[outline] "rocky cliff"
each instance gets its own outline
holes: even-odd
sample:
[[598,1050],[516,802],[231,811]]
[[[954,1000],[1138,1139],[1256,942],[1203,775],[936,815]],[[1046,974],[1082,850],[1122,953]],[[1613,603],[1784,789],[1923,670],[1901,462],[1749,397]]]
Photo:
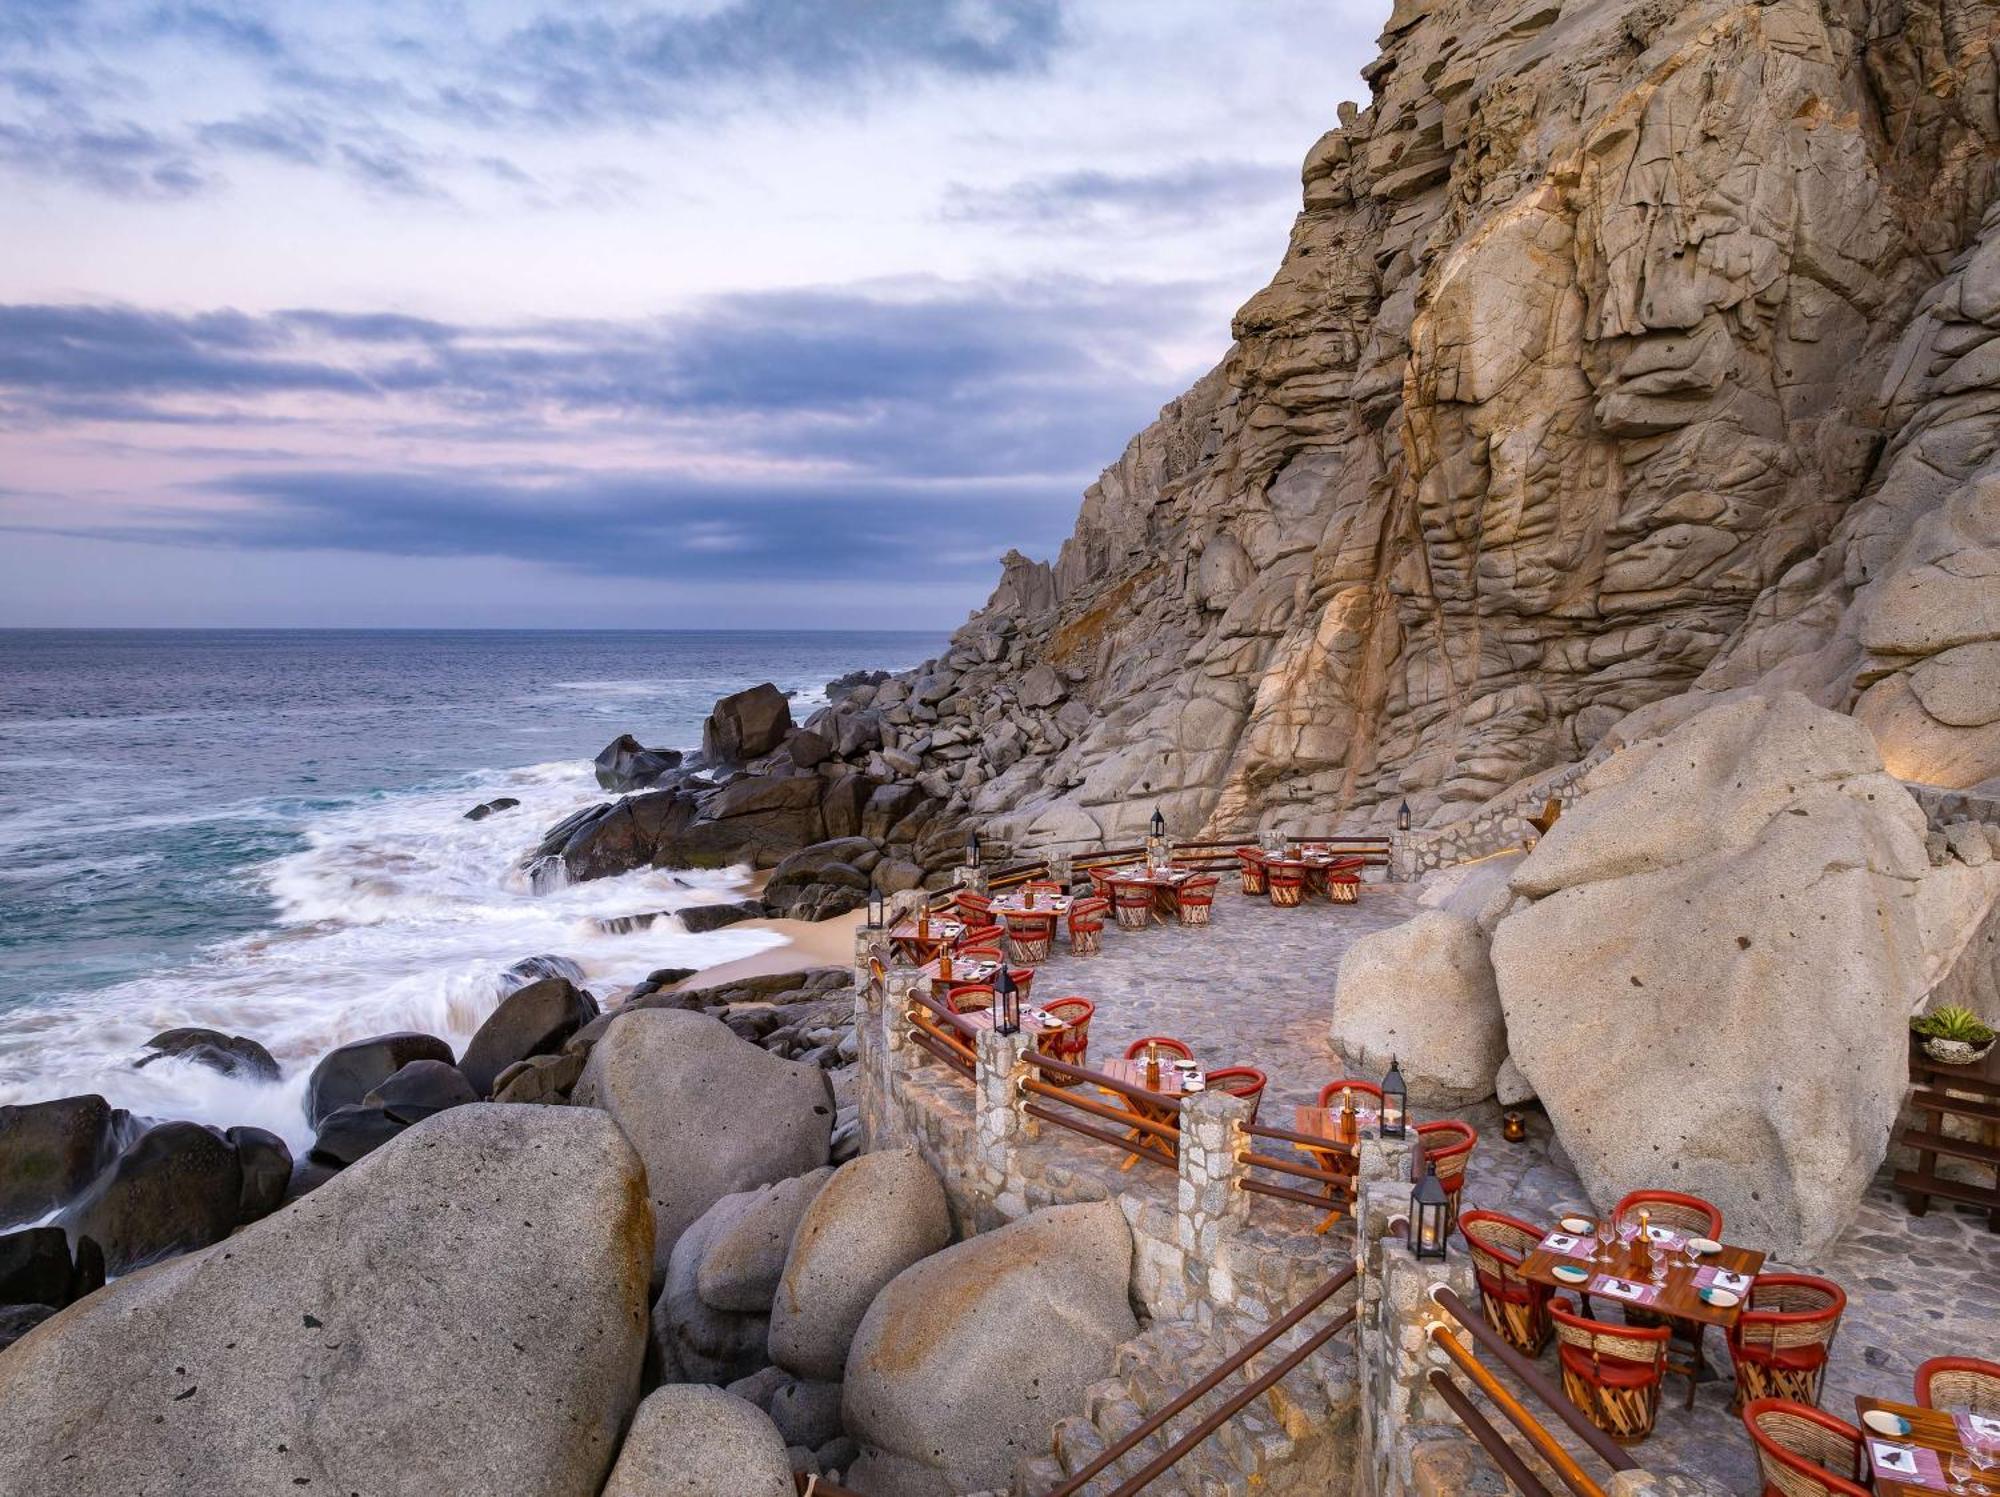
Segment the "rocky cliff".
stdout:
[[960,808],[1031,846],[1129,835],[1160,804],[1178,834],[1380,821],[1407,797],[1420,823],[1446,820],[1542,769],[1582,757],[1639,708],[1653,726],[1723,691],[1788,685],[1870,724],[1894,773],[1960,788],[2000,775],[2000,514],[1993,459],[2000,375],[2000,225],[1988,221],[1996,161],[1996,7],[1988,0],[1569,0],[1398,0],[1367,78],[1374,94],[1307,154],[1303,205],[1277,276],[1239,311],[1224,362],[1166,409],[1086,494],[1075,531],[1052,566],[1011,554],[993,598],[916,681],[898,736]]

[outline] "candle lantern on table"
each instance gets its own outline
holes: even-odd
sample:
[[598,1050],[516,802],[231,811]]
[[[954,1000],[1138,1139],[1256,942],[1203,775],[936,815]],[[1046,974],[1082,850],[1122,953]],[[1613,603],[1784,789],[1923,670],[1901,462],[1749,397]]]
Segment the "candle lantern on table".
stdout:
[[1004,961],[995,980],[992,1010],[993,1028],[998,1034],[1011,1035],[1019,1032],[1019,991]]
[[1393,1056],[1391,1066],[1382,1084],[1382,1098],[1379,1127],[1380,1135],[1385,1138],[1404,1138],[1407,1131],[1407,1088],[1397,1058]]
[[1502,1135],[1505,1140],[1511,1142],[1522,1142],[1526,1137],[1525,1117],[1518,1111],[1509,1111],[1503,1114],[1502,1123]]
[[1412,1195],[1408,1231],[1408,1246],[1417,1259],[1438,1261],[1445,1259],[1449,1209],[1448,1196],[1436,1173],[1434,1161],[1427,1160],[1424,1178],[1419,1181]]

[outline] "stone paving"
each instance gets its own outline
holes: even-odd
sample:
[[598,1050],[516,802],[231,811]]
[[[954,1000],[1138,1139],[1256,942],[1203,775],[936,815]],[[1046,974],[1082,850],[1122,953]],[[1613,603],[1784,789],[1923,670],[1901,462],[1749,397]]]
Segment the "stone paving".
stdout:
[[[1206,1066],[1253,1064],[1270,1077],[1263,1118],[1286,1127],[1292,1103],[1311,1102],[1322,1082],[1343,1072],[1326,1039],[1339,956],[1356,937],[1407,919],[1419,906],[1395,886],[1367,885],[1358,906],[1338,907],[1319,902],[1285,910],[1236,894],[1226,879],[1210,927],[1126,932],[1107,924],[1101,956],[1075,958],[1062,945],[1038,971],[1034,996],[1039,1002],[1074,993],[1094,1001],[1090,1062],[1121,1055],[1129,1040],[1166,1033],[1186,1040]],[[1923,1220],[1909,1216],[1884,1167],[1846,1231],[1816,1263],[1776,1266],[1825,1275],[1841,1285],[1849,1298],[1821,1401],[1824,1408],[1852,1422],[1856,1394],[1909,1399],[1915,1366],[1930,1356],[1957,1352],[2000,1360],[2000,1235],[1987,1231],[1984,1215],[1938,1203]],[[1457,1113],[1481,1134],[1462,1201],[1544,1223],[1586,1199],[1541,1110],[1528,1106],[1529,1139],[1517,1145],[1500,1139],[1500,1109],[1489,1103]],[[1707,1360],[1722,1374],[1700,1385],[1693,1411],[1684,1410],[1686,1382],[1669,1376],[1657,1433],[1632,1452],[1643,1466],[1697,1472],[1747,1495],[1759,1489],[1749,1440],[1729,1403],[1728,1353],[1720,1332],[1708,1333]],[[1543,1354],[1542,1368],[1556,1381],[1553,1346]],[[1593,1455],[1581,1454],[1586,1470],[1602,1466]],[[1556,1423],[1566,1446],[1584,1448]]]
[[1152,1035],[1171,1035],[1185,1041],[1206,1068],[1248,1064],[1265,1072],[1269,1080],[1261,1118],[1289,1128],[1293,1103],[1313,1103],[1322,1084],[1344,1073],[1328,1039],[1334,981],[1341,956],[1355,938],[1408,920],[1419,908],[1398,886],[1367,884],[1355,905],[1335,905],[1321,899],[1283,910],[1236,892],[1230,875],[1217,894],[1209,927],[1150,926],[1143,931],[1125,931],[1108,919],[1098,956],[1074,957],[1060,938],[1049,961],[1038,967],[1032,995],[1037,1003],[1077,994],[1094,1002],[1088,1063],[1120,1058],[1130,1041]]

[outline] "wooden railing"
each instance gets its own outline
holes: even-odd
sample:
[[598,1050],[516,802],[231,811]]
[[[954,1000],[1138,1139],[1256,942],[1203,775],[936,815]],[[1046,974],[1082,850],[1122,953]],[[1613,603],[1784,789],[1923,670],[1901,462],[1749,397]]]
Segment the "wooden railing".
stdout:
[[975,1029],[946,1005],[925,993],[912,993],[908,1016],[910,1027],[909,1040],[968,1080],[976,1079],[977,1067]]
[[[1128,1155],[1177,1171],[1179,1099],[1156,1094],[1104,1074],[1031,1050],[1023,1057],[1034,1074],[1022,1078],[1019,1084],[1023,1095],[1034,1099],[1024,1105],[1025,1114],[1111,1146]],[[1172,1123],[1116,1107],[1081,1092],[1083,1086],[1099,1087],[1144,1104],[1150,1114],[1173,1115]],[[1106,1121],[1125,1131],[1120,1135],[1098,1124]],[[1045,1075],[1072,1083],[1067,1086],[1046,1081]],[[1068,1115],[1073,1111],[1099,1123]]]
[[[1242,1348],[1045,1496],[1071,1497],[1160,1432],[1174,1419],[1212,1392],[1355,1280],[1359,1266],[1352,1262],[1319,1285],[1296,1306]],[[1356,1311],[1350,1307],[1280,1358],[1276,1364],[1231,1395],[1192,1430],[1115,1488],[1107,1497],[1134,1497],[1325,1345],[1327,1341],[1354,1322]]]
[[[1287,1178],[1310,1182],[1321,1187],[1316,1193],[1295,1186],[1279,1185],[1245,1175],[1239,1177],[1238,1184],[1245,1192],[1308,1205],[1333,1215],[1351,1204],[1354,1182],[1353,1162],[1358,1157],[1358,1144],[1256,1124],[1245,1125],[1242,1133],[1253,1142],[1250,1148],[1237,1154],[1237,1163]],[[1330,1170],[1256,1147],[1259,1141],[1281,1143],[1312,1150],[1315,1156],[1342,1156],[1351,1163],[1348,1172]]]
[[[1614,1472],[1638,1469],[1634,1460],[1551,1383],[1542,1372],[1449,1289],[1438,1288],[1432,1298],[1451,1320],[1521,1382],[1530,1395],[1571,1429]],[[1431,1330],[1431,1339],[1522,1436],[1576,1497],[1605,1497],[1604,1490],[1537,1417],[1482,1364],[1448,1327],[1439,1324]],[[1546,1485],[1530,1470],[1497,1429],[1445,1372],[1435,1369],[1428,1375],[1431,1385],[1525,1497],[1553,1497]]]

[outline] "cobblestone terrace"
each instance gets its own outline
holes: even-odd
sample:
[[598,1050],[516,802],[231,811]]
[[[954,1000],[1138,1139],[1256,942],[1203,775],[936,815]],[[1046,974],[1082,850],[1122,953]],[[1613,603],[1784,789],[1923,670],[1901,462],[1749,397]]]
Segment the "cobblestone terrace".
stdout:
[[[1226,879],[1210,927],[1126,932],[1108,924],[1100,956],[1075,959],[1061,943],[1036,978],[1036,1001],[1077,993],[1094,1001],[1090,1062],[1120,1056],[1129,1041],[1150,1034],[1171,1034],[1188,1042],[1206,1067],[1253,1064],[1270,1077],[1263,1119],[1288,1127],[1292,1104],[1312,1101],[1321,1083],[1343,1073],[1326,1037],[1340,955],[1359,936],[1408,918],[1419,907],[1397,887],[1367,886],[1357,907],[1335,907],[1318,900],[1290,910],[1236,894]],[[1915,1365],[1934,1354],[1961,1353],[2000,1359],[2000,1234],[1987,1232],[1983,1215],[1937,1202],[1924,1220],[1909,1217],[1883,1169],[1841,1237],[1816,1263],[1772,1265],[1829,1276],[1849,1295],[1821,1405],[1852,1422],[1856,1394],[1909,1399]],[[1586,1198],[1543,1113],[1528,1106],[1529,1139],[1513,1146],[1499,1139],[1499,1109],[1490,1103],[1460,1114],[1481,1133],[1463,1201],[1544,1223]],[[1748,1438],[1729,1406],[1728,1356],[1720,1332],[1710,1331],[1705,1349],[1717,1376],[1699,1386],[1694,1411],[1683,1411],[1686,1381],[1669,1376],[1658,1432],[1633,1452],[1643,1465],[1700,1471],[1747,1495],[1759,1490]],[[1252,1213],[1285,1237],[1306,1210],[1260,1199]],[[1045,1136],[1042,1146],[1101,1152],[1080,1139]],[[1347,1251],[1345,1225],[1320,1241],[1328,1252]],[[1123,1189],[1161,1188],[1142,1171],[1122,1178]],[[1543,1370],[1557,1381],[1553,1347],[1542,1358]],[[1508,1491],[1476,1482],[1467,1491]]]

